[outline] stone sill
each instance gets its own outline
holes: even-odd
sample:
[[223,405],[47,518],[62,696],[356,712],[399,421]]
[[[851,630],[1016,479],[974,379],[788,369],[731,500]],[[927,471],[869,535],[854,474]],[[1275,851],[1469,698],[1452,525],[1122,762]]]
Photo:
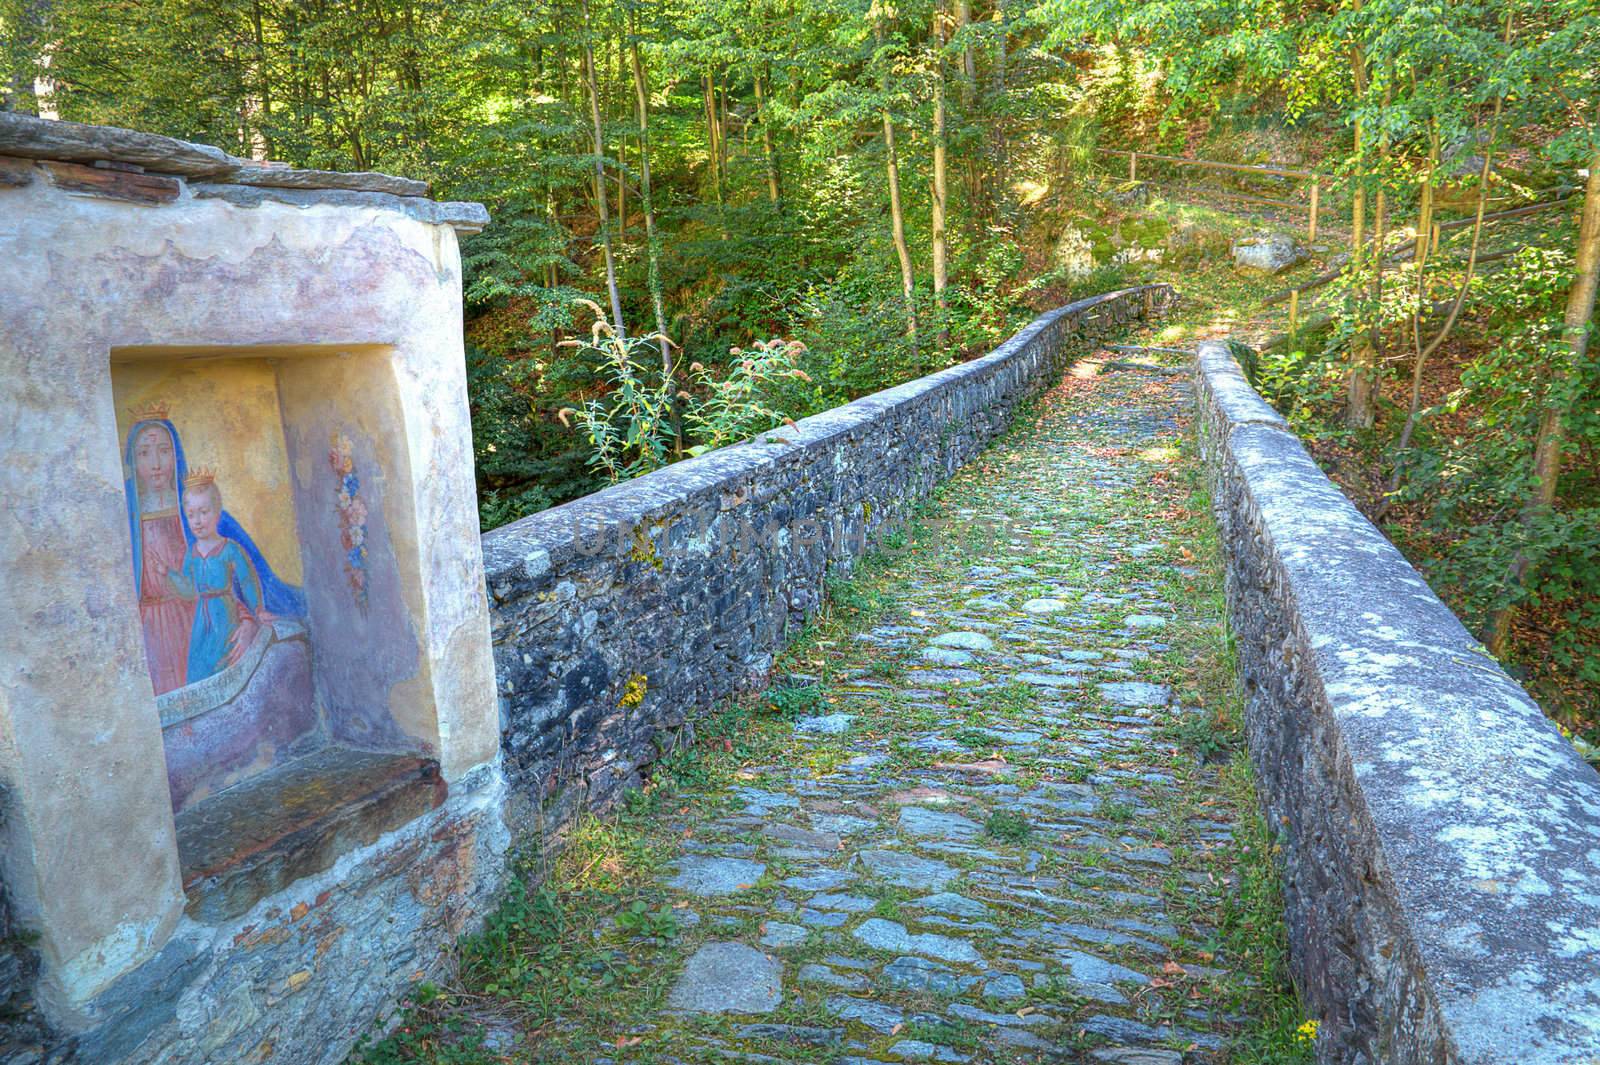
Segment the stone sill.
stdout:
[[369,752],[334,746],[314,752],[195,804],[176,816],[178,847],[189,916],[206,923],[219,923],[248,911],[256,902],[305,877],[330,868],[341,855],[372,842],[444,803],[447,792],[437,762],[412,756]]

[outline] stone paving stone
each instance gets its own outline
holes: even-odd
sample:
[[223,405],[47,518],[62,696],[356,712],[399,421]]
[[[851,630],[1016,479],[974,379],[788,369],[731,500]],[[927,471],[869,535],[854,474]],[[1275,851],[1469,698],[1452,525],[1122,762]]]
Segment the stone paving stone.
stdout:
[[1119,1047],[1097,1049],[1090,1052],[1088,1060],[1096,1065],[1184,1065],[1183,1055],[1176,1051]]
[[893,1007],[871,1000],[845,996],[837,996],[827,1000],[826,1007],[842,1019],[848,1021],[856,1021],[882,1033],[890,1033],[905,1025],[906,1015]]
[[903,852],[882,850],[868,850],[858,853],[858,859],[863,868],[871,874],[897,886],[913,888],[942,888],[958,875],[956,870],[947,864]]
[[975,963],[983,960],[975,949],[965,940],[934,933],[909,933],[905,927],[897,922],[875,917],[865,921],[853,931],[854,937],[870,947],[883,951],[912,953],[947,961]]
[[1145,682],[1106,682],[1097,685],[1098,690],[1107,701],[1123,706],[1134,707],[1159,707],[1167,705],[1171,698],[1171,691],[1164,686]]
[[983,993],[985,997],[1005,1001],[1017,1000],[1026,996],[1026,988],[1021,979],[1013,974],[1002,974],[988,978],[983,985]]
[[968,918],[985,917],[993,911],[982,902],[955,893],[943,892],[912,901],[909,906],[933,912]]
[[930,641],[934,646],[958,649],[973,652],[983,652],[992,651],[996,648],[993,639],[981,633],[968,631],[957,631],[938,635]]
[[918,806],[907,806],[902,808],[898,824],[901,832],[911,836],[950,839],[969,839],[977,836],[982,830],[982,826],[968,818],[956,813],[929,809]]
[[816,1046],[834,1045],[843,1041],[844,1033],[843,1029],[770,1023],[738,1025],[732,1031],[737,1038],[798,1043]]
[[801,848],[828,854],[839,850],[841,845],[840,837],[836,833],[813,831],[782,823],[766,825],[761,834],[772,840]]
[[821,869],[788,877],[780,881],[783,885],[797,890],[812,891],[825,891],[845,885],[857,879],[855,875],[846,871],[830,869]]
[[765,1013],[776,1009],[782,1000],[781,971],[778,963],[754,948],[735,942],[711,942],[704,945],[690,957],[681,976],[668,997],[668,1008],[676,1011],[694,1013]]
[[855,974],[845,973],[841,974],[826,966],[813,963],[802,965],[797,974],[797,980],[802,983],[810,983],[843,990],[857,990],[867,986],[866,978]]
[[920,1040],[898,1040],[887,1049],[890,1054],[902,1060],[929,1060],[958,1063],[971,1061],[971,1055],[962,1054],[950,1048]]
[[732,894],[750,888],[765,874],[766,864],[735,858],[690,856],[679,860],[679,873],[667,881],[668,886],[700,896]]
[[842,735],[848,731],[853,720],[851,714],[835,713],[821,716],[802,717],[795,722],[796,733],[834,736]]
[[797,945],[808,937],[809,931],[804,927],[784,922],[771,921],[764,923],[764,933],[759,942],[764,946],[778,948]]
[[885,966],[880,975],[881,982],[891,987],[928,992],[943,995],[954,995],[977,983],[977,977],[964,976],[947,966],[923,958],[902,956]]

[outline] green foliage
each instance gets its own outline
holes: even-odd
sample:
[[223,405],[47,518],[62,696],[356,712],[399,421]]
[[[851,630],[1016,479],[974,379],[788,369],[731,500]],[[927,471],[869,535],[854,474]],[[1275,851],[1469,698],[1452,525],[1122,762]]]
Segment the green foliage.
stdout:
[[696,390],[687,396],[684,420],[690,437],[696,441],[686,452],[696,456],[746,439],[792,419],[768,404],[768,397],[780,383],[796,380],[809,381],[808,375],[795,364],[805,349],[803,343],[775,339],[754,342],[748,350],[735,347],[730,350],[730,362],[725,376],[718,378],[711,370],[696,362],[688,367]]
[[774,686],[763,693],[761,703],[771,711],[784,719],[793,719],[818,713],[824,709],[824,690],[819,684],[786,684]]
[[1025,816],[1014,811],[1005,809],[995,809],[985,821],[984,830],[986,834],[1002,842],[1021,843],[1033,832],[1033,825]]
[[[699,362],[688,366],[689,388],[680,389],[661,364],[663,339],[659,335],[621,337],[605,319],[599,306],[589,303],[596,316],[590,340],[564,342],[593,357],[603,365],[602,393],[560,413],[564,424],[569,414],[589,443],[589,465],[612,482],[635,477],[667,465],[678,452],[697,456],[779,425],[788,418],[767,404],[767,394],[778,381],[806,377],[794,362],[804,347],[795,341],[758,341],[747,350],[736,347],[730,351],[730,363],[723,377]],[[681,422],[684,438],[694,442],[680,448],[673,421]]]
[[1193,710],[1185,713],[1168,728],[1168,733],[1173,740],[1192,751],[1200,761],[1207,762],[1221,758],[1234,749],[1237,738],[1237,729],[1232,722],[1219,715]]
[[561,411],[563,423],[570,414],[589,444],[588,464],[612,482],[646,473],[669,463],[675,447],[673,421],[676,385],[658,369],[653,370],[644,361],[651,353],[660,356],[655,337],[621,336],[605,320],[598,306],[590,304],[596,315],[590,340],[564,342],[594,356],[603,368],[601,386],[606,390],[599,396],[585,400],[582,406]]
[[678,918],[669,906],[662,906],[652,910],[645,901],[639,900],[617,914],[615,918],[617,926],[626,933],[664,945],[677,936],[679,929]]

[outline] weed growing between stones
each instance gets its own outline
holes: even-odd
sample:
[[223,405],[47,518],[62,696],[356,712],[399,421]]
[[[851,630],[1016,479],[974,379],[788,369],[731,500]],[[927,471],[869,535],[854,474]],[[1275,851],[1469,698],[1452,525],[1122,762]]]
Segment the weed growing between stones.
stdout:
[[1287,1065],[1306,1060],[1298,1010],[1284,977],[1276,876],[1241,754],[1220,767],[1183,723],[1199,716],[1210,722],[1216,750],[1238,749],[1238,707],[1209,518],[1182,441],[1183,385],[1169,376],[1098,372],[1086,363],[1040,403],[1037,416],[973,462],[890,538],[890,551],[860,564],[780,659],[773,689],[698,720],[695,741],[661,759],[647,787],[607,818],[581,821],[558,854],[536,860],[481,935],[462,942],[456,976],[418,997],[396,1031],[362,1051],[364,1065],[427,1061],[631,1064],[722,1061],[869,1063],[923,1059],[991,1065],[1052,1060],[1105,1062],[1138,1050],[1151,1065]]
[[1000,841],[1010,843],[1019,843],[1025,840],[1033,831],[1032,823],[1024,816],[1013,811],[999,809],[992,812],[986,820],[984,826],[986,834]]

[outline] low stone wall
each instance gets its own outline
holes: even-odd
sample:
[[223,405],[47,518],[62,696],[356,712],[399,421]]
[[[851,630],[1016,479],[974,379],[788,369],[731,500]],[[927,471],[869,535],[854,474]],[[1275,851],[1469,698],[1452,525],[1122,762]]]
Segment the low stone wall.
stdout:
[[[161,953],[94,1000],[78,1031],[69,1032],[50,1025],[36,1004],[38,957],[13,925],[10,904],[0,884],[0,1063],[7,1065],[217,1065],[238,1062],[272,1062],[287,1065],[339,1065],[357,1040],[396,1015],[396,1006],[415,981],[438,970],[440,957],[491,908],[503,887],[510,837],[503,823],[504,782],[496,767],[485,765],[456,783],[443,805],[368,846],[349,851],[326,871],[303,879],[221,924],[184,918]],[[0,790],[0,824],[3,829],[4,795]]]
[[1197,365],[1202,446],[1227,559],[1227,589],[1247,703],[1248,736],[1265,813],[1280,839],[1293,974],[1311,1013],[1320,1020],[1318,1056],[1323,1063],[1507,1063],[1549,1065],[1600,1062],[1600,778],[1431,591],[1422,578],[1322,473],[1284,422],[1250,387],[1225,345],[1202,344]]
[[785,636],[819,605],[828,575],[840,571],[906,518],[918,501],[1007,427],[1018,404],[1057,379],[1082,339],[1163,310],[1175,296],[1169,286],[1145,286],[1084,300],[1045,315],[985,356],[505,526],[484,536],[506,771],[513,793],[523,798],[514,820],[525,827],[537,816],[558,824],[579,806],[603,807],[681,736],[692,737],[693,711],[763,683]]

